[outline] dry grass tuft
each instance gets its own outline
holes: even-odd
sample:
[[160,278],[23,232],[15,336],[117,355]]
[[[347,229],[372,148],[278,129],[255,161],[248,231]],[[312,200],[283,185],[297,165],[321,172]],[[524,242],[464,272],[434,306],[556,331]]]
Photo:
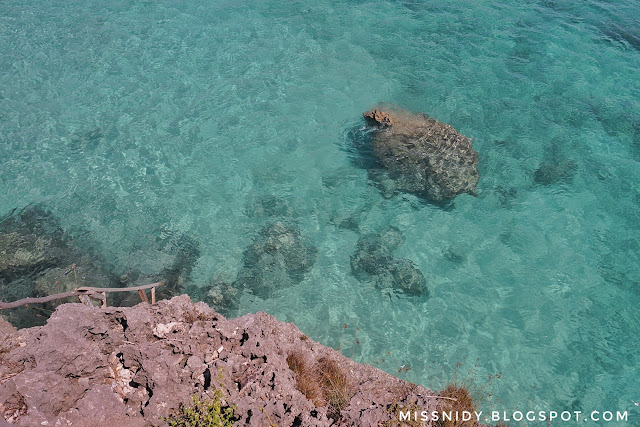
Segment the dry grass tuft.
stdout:
[[440,410],[440,415],[443,412],[450,412],[453,416],[451,420],[441,418],[433,423],[434,427],[471,427],[476,426],[475,417],[468,421],[456,420],[455,416],[457,412],[461,417],[463,412],[467,411],[472,413],[478,409],[477,405],[467,385],[451,383],[438,395],[449,399],[443,400]]
[[309,364],[304,356],[301,352],[292,352],[287,356],[286,360],[289,367],[296,375],[296,388],[317,406],[324,406],[326,403],[323,391],[321,378],[317,371],[313,366]]
[[305,356],[300,352],[292,352],[287,356],[286,360],[289,367],[296,375],[296,388],[317,406],[328,406],[328,416],[335,420],[340,419],[340,412],[348,405],[353,394],[352,388],[346,376],[339,365],[336,361],[325,357],[320,358],[316,364],[309,363]]
[[324,391],[324,395],[329,405],[328,415],[334,419],[339,419],[340,413],[349,403],[353,394],[352,390],[347,378],[336,361],[325,357],[319,359],[318,364],[318,370],[321,377]]

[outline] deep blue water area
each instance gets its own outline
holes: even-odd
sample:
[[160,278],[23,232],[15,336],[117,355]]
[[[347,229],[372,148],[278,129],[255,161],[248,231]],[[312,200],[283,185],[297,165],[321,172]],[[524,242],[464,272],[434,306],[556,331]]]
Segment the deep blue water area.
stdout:
[[[244,291],[236,314],[263,310],[297,325],[312,338],[408,380],[436,389],[471,370],[479,385],[495,374],[485,409],[629,410],[631,422],[639,423],[640,332],[640,3],[633,1],[317,1],[60,1],[34,2],[7,0],[0,2],[0,215],[32,203],[44,206],[60,219],[63,229],[118,268],[158,262],[157,240],[180,234],[197,241],[200,255],[189,279],[197,287],[219,280],[232,282],[243,266],[243,254],[264,226],[275,220],[295,224],[317,249],[317,259],[302,281],[264,298]],[[361,114],[381,101],[437,118],[473,139],[480,156],[478,198],[463,194],[444,207],[405,193],[386,199],[369,178],[367,154],[355,148],[354,131],[363,125]],[[431,296],[415,297],[380,289],[353,276],[350,261],[360,237],[396,226],[404,237],[395,255],[413,261],[426,277]],[[275,211],[258,207],[263,200],[277,201]]]

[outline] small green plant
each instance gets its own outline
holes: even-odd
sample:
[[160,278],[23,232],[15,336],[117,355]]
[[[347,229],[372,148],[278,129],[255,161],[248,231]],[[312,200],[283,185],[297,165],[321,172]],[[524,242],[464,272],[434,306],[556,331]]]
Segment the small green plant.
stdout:
[[172,427],[229,427],[233,426],[233,421],[235,405],[231,406],[226,406],[223,401],[223,394],[221,390],[215,389],[212,400],[207,398],[201,400],[195,393],[193,396],[193,407],[182,406],[179,414],[170,417],[164,420]]
[[224,369],[220,367],[216,380],[218,384],[219,388],[214,388],[212,398],[207,398],[200,400],[196,393],[193,396],[193,406],[188,407],[183,405],[180,409],[180,414],[170,417],[164,420],[172,427],[229,427],[233,426],[234,420],[234,412],[237,408],[236,405],[230,405],[225,401],[222,389],[224,388]]
[[234,412],[237,405],[228,405],[225,400],[222,390],[224,385],[224,369],[221,367],[215,379],[220,387],[213,390],[213,397],[202,400],[195,393],[193,396],[193,406],[188,407],[184,405],[181,406],[179,414],[163,419],[172,427],[232,427],[234,420]]

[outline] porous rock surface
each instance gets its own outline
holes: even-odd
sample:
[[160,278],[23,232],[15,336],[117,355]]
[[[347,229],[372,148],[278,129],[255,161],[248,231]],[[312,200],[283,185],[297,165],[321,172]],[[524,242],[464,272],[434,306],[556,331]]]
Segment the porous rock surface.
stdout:
[[394,182],[398,190],[415,194],[436,201],[451,199],[462,193],[474,195],[479,176],[477,168],[478,154],[473,148],[471,139],[461,134],[448,125],[422,114],[413,114],[394,107],[386,107],[362,113],[368,125],[373,127],[372,143],[374,154],[386,169]]
[[[357,364],[338,353],[309,339],[292,324],[279,322],[274,317],[261,312],[227,320],[203,303],[193,303],[186,294],[154,304],[140,304],[134,307],[98,309],[79,304],[64,304],[58,307],[45,326],[17,330],[0,318],[0,419],[15,425],[128,426],[156,426],[167,425],[163,418],[176,413],[182,404],[190,404],[193,394],[207,396],[215,388],[223,391],[226,404],[235,404],[236,425],[321,426],[336,425],[359,426],[379,425],[392,417],[392,404],[432,411],[437,403],[429,390],[403,381],[371,366]],[[327,417],[327,407],[317,406],[296,389],[296,375],[288,366],[286,357],[295,352],[310,360],[329,358],[337,363],[350,384],[349,402],[337,420]]]

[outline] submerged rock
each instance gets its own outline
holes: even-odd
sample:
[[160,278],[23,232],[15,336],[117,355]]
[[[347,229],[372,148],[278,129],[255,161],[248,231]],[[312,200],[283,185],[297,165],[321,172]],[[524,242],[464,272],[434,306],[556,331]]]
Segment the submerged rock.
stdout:
[[363,114],[368,125],[373,127],[372,144],[375,155],[388,172],[389,176],[394,180],[398,190],[416,194],[437,201],[453,198],[459,194],[466,193],[473,195],[480,176],[477,169],[478,154],[472,147],[472,140],[458,132],[450,126],[422,114],[414,114],[393,108],[382,110],[376,109]]
[[243,255],[244,266],[234,283],[236,287],[249,289],[255,294],[264,298],[268,298],[279,288],[291,286],[301,282],[304,278],[304,274],[312,268],[317,258],[317,250],[306,238],[297,227],[278,221],[263,228],[259,235],[245,251]]
[[396,249],[401,246],[404,242],[404,237],[399,229],[393,226],[389,226],[384,229],[378,236],[381,241],[388,249],[392,251]]
[[[419,408],[430,413],[438,408],[439,399],[429,390],[394,377],[372,366],[358,364],[332,349],[312,341],[293,324],[280,322],[263,311],[228,320],[202,303],[194,303],[184,295],[154,304],[140,304],[134,307],[98,309],[78,304],[60,305],[45,326],[16,331],[0,319],[0,341],[3,345],[0,366],[0,419],[22,426],[50,425],[99,426],[166,426],[165,418],[179,413],[181,406],[191,406],[194,393],[201,399],[222,393],[222,407],[235,406],[233,410],[234,426],[329,426],[396,425],[399,408]],[[312,398],[308,386],[323,387],[322,380],[337,377],[340,381],[325,388],[329,399]],[[318,373],[317,366],[326,370]]]
[[498,185],[495,189],[495,193],[502,207],[506,207],[507,208],[511,207],[513,200],[517,198],[518,195],[518,191],[516,187],[505,187]]
[[347,230],[358,231],[360,224],[361,220],[362,212],[356,211],[356,212],[344,210],[340,210],[333,213],[329,221],[332,224],[339,228],[345,229]]
[[243,254],[243,266],[234,281],[227,281],[215,279],[205,286],[188,286],[187,293],[196,299],[205,302],[218,311],[225,315],[232,315],[236,313],[243,291],[247,291],[262,298],[271,298],[278,289],[290,287],[300,283],[313,266],[317,257],[317,250],[308,240],[297,227],[278,220],[264,227],[252,243],[245,250]]
[[50,268],[37,277],[34,282],[34,286],[35,294],[41,296],[70,291],[78,287],[84,286],[103,287],[121,287],[122,285],[113,274],[107,271],[100,265],[89,255],[84,254],[79,256],[71,266],[67,265]]
[[[156,299],[164,299],[183,293],[191,271],[199,257],[198,244],[187,236],[179,233],[163,233],[156,238],[153,245],[142,246],[131,254],[131,262],[123,273],[117,274],[114,267],[104,261],[101,257],[85,247],[81,247],[63,230],[55,216],[39,206],[31,206],[15,214],[11,214],[0,220],[0,298],[8,302],[30,297],[39,297],[66,292],[84,286],[114,288],[147,284],[164,280],[165,285],[157,288]],[[70,297],[62,301],[55,301],[31,307],[24,306],[1,312],[11,323],[19,327],[25,327],[43,324],[52,310],[61,303],[77,297]],[[129,306],[141,302],[137,292],[108,293],[108,305]]]
[[[121,286],[117,279],[93,253],[77,246],[71,237],[65,233],[54,216],[40,206],[31,206],[14,215],[13,213],[0,220],[0,294],[2,299],[8,302],[24,298],[45,296],[70,291],[81,286],[108,287],[117,287]],[[21,307],[2,312],[15,326],[26,327],[41,324],[47,319],[47,314],[61,302],[53,301],[33,309]]]
[[9,281],[28,275],[34,275],[61,263],[69,249],[69,242],[57,222],[52,215],[37,207],[31,207],[15,215],[11,215],[0,222],[0,280]]
[[360,280],[368,280],[372,276],[383,273],[389,266],[393,259],[391,250],[385,245],[380,236],[373,234],[369,234],[359,238],[355,252],[351,258],[351,266],[354,276]]
[[393,288],[398,289],[409,295],[413,295],[417,296],[430,294],[426,285],[426,281],[421,271],[417,268],[413,262],[407,259],[400,258],[396,258],[379,274],[374,277],[374,281],[377,287],[382,289],[387,288]]
[[359,239],[355,252],[351,258],[351,266],[352,272],[357,279],[363,282],[372,281],[378,288],[393,288],[398,289],[410,295],[428,295],[429,293],[424,276],[411,260],[393,257],[393,251],[402,244],[404,238],[398,229],[394,227],[389,227],[379,234],[367,234]]

